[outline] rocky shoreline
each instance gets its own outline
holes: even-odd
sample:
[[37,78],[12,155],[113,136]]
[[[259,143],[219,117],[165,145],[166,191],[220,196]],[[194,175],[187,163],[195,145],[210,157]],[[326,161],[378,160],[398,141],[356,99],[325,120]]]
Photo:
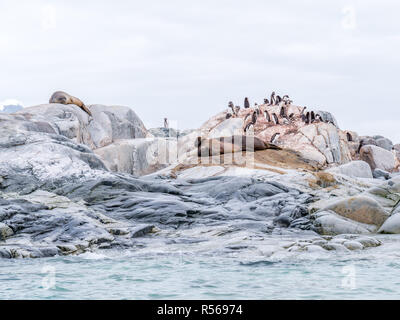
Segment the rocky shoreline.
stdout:
[[[397,146],[384,137],[358,137],[356,133],[338,129],[336,121],[305,123],[301,120],[301,107],[289,105],[290,120],[272,124],[265,118],[244,134],[248,114],[255,112],[254,108],[242,109],[236,117],[226,117],[227,110],[212,118],[199,129],[172,137],[165,134],[165,130],[147,130],[132,109],[127,107],[94,105],[90,106],[92,117],[74,105],[49,104],[26,108],[13,114],[0,113],[0,258],[36,258],[60,255],[72,255],[100,250],[170,250],[197,250],[227,252],[255,252],[267,255],[270,238],[281,237],[274,249],[288,252],[337,251],[360,250],[382,245],[373,235],[379,233],[400,233],[400,177],[396,172],[398,167]],[[207,157],[198,158],[199,147],[195,143],[198,135],[210,140],[237,135],[255,137],[278,146],[277,150],[246,151],[244,156],[250,156],[251,162],[240,164],[221,162],[220,154],[221,146],[206,151]],[[274,107],[265,105],[257,108],[280,114]]]

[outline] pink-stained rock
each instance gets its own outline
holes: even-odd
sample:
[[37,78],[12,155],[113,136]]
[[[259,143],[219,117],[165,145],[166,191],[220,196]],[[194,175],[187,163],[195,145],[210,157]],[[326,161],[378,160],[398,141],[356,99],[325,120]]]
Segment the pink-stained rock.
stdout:
[[[357,134],[344,131],[342,131],[336,126],[336,122],[330,114],[326,112],[315,111],[316,118],[310,123],[306,123],[304,118],[307,110],[302,107],[291,104],[285,106],[281,103],[280,105],[268,105],[264,104],[252,108],[240,109],[237,114],[226,120],[226,115],[230,110],[220,113],[213,117],[202,126],[202,133],[205,138],[212,131],[210,138],[216,138],[218,134],[217,128],[221,127],[226,131],[231,132],[235,130],[235,134],[239,134],[237,126],[237,118],[243,119],[242,134],[253,135],[265,142],[273,143],[283,148],[291,149],[297,151],[306,159],[315,161],[322,166],[329,164],[342,164],[351,161],[356,154],[357,144]],[[231,129],[231,131],[227,129],[230,123],[235,123],[236,127]],[[255,123],[253,123],[253,114],[257,112],[257,118]],[[352,140],[351,145],[348,140]]]

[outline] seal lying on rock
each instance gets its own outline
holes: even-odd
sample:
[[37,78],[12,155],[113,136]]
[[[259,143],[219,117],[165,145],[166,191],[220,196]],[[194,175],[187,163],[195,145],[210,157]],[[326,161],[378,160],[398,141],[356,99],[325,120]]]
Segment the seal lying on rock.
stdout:
[[281,150],[281,148],[271,143],[268,143],[256,137],[242,136],[238,135],[236,136],[224,137],[209,139],[201,139],[201,137],[198,137],[195,144],[198,149],[198,157],[207,156],[212,156],[230,153],[245,151],[250,151],[252,152],[261,150],[272,149]]
[[81,100],[64,92],[60,91],[55,91],[57,92],[54,92],[49,101],[49,103],[69,104],[73,104],[79,107],[91,116],[93,115],[90,111]]

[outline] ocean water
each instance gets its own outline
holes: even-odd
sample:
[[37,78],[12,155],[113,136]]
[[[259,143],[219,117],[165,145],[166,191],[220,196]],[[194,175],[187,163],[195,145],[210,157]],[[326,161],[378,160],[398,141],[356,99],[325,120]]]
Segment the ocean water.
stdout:
[[326,254],[305,253],[294,255],[281,254],[264,258],[223,254],[213,255],[202,254],[122,253],[107,254],[91,253],[75,256],[40,259],[28,259],[0,260],[0,299],[400,299],[400,238],[396,236],[383,236],[383,246],[355,252],[330,252]]

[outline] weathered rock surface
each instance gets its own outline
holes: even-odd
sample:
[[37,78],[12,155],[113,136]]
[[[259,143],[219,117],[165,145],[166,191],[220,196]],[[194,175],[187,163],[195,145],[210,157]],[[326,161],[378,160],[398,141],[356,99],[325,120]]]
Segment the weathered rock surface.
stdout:
[[309,252],[316,252],[320,253],[328,251],[344,251],[346,252],[356,250],[360,250],[371,247],[376,247],[381,245],[381,242],[371,237],[361,236],[354,234],[343,234],[345,235],[327,236],[322,236],[321,238],[307,239],[302,239],[287,245],[289,252],[300,252],[304,251]]
[[384,149],[388,151],[391,151],[393,148],[393,144],[391,140],[382,136],[362,136],[360,137],[359,138],[360,144],[361,146],[368,145],[374,145]]
[[[383,224],[380,228],[378,232],[383,233],[392,233],[396,234],[400,233],[400,208],[399,203],[400,199],[399,198],[395,199],[397,200],[396,204],[393,209],[390,216]],[[392,180],[390,181],[394,183],[390,186],[393,188],[392,191],[397,191],[396,195],[399,196],[399,188],[398,190],[399,184],[395,184]]]
[[[13,230],[13,234],[0,247],[5,250],[14,249],[14,253],[9,256],[41,257],[56,254],[75,254],[87,251],[108,248],[134,248],[137,239],[152,233],[155,227],[162,233],[175,233],[177,228],[182,231],[188,229],[195,231],[197,227],[213,230],[216,226],[230,232],[250,232],[254,236],[272,232],[284,227],[275,221],[278,216],[286,217],[288,223],[284,228],[294,226],[301,229],[310,229],[311,225],[306,218],[308,214],[306,206],[311,197],[294,189],[287,188],[274,182],[270,183],[249,178],[224,177],[177,181],[173,183],[155,179],[138,180],[129,176],[111,175],[107,177],[95,177],[77,182],[69,181],[56,187],[42,186],[42,189],[25,195],[17,195],[3,192],[0,198],[0,221]],[[211,241],[214,237],[208,237],[206,241]]]
[[211,130],[208,134],[208,138],[212,139],[215,138],[224,137],[228,137],[238,135],[242,135],[243,133],[243,123],[244,125],[243,119],[239,118],[231,118],[222,122]]
[[367,234],[373,232],[377,230],[376,226],[365,224],[359,223],[351,219],[346,218],[331,211],[322,211],[314,214],[315,221],[314,222],[314,226],[318,232],[323,235],[328,235],[351,234]]
[[352,161],[350,162],[333,168],[326,170],[329,172],[333,173],[337,173],[346,175],[350,177],[367,178],[373,178],[372,172],[370,167],[368,163],[364,161]]
[[383,233],[396,234],[400,233],[400,214],[398,213],[396,213],[388,218],[380,228],[378,232]]
[[360,150],[360,158],[369,164],[372,170],[376,169],[381,169],[387,171],[392,171],[395,167],[395,158],[393,153],[382,148],[377,146],[371,145],[363,145]]
[[[395,176],[388,180],[368,179],[368,180],[350,177],[342,174],[338,175],[334,173],[337,184],[331,189],[325,187],[324,192],[317,191],[313,194],[320,198],[318,201],[312,203],[309,208],[313,212],[312,217],[317,218],[319,214],[328,216],[321,219],[316,219],[317,224],[313,224],[319,232],[324,232],[336,234],[344,230],[342,226],[347,225],[355,230],[364,230],[360,233],[372,233],[385,230],[389,233],[394,232],[400,225],[394,216],[397,212],[398,204],[400,200],[400,177]],[[335,231],[323,231],[331,229]],[[381,221],[385,222],[380,226]],[[388,228],[390,222],[390,232]]]
[[[8,144],[14,144],[19,145],[18,151],[24,149],[23,156],[18,163],[29,166],[28,161],[44,161],[44,165],[54,159],[53,167],[60,172],[61,176],[70,175],[73,168],[83,172],[87,170],[73,161],[78,156],[92,168],[98,167],[103,170],[106,166],[110,170],[139,175],[150,173],[162,168],[177,160],[176,139],[167,140],[160,138],[144,138],[147,136],[151,136],[133,110],[127,107],[95,105],[88,106],[92,113],[92,117],[75,105],[48,104],[26,108],[18,113],[10,115],[0,114],[1,127],[4,137]],[[2,156],[5,160],[9,154],[16,151],[6,144]],[[59,155],[49,155],[47,149]],[[40,152],[37,144],[44,146]],[[35,156],[29,152],[42,153]],[[96,152],[97,156],[94,155],[92,150]],[[8,136],[16,136],[12,138]]]
[[372,171],[372,173],[373,177],[377,179],[382,179],[387,180],[391,178],[391,174],[388,172],[377,168]]
[[324,208],[324,210],[330,210],[344,217],[361,223],[373,225],[380,227],[383,223],[388,217],[388,213],[384,209],[378,202],[371,198],[366,196],[356,196],[337,201],[331,204]]
[[62,135],[78,143],[84,144],[93,149],[106,146],[119,139],[125,139],[144,138],[148,134],[142,122],[131,108],[120,106],[88,105],[94,117],[92,118],[80,108],[74,105],[50,104],[36,106],[27,108],[15,114],[19,116],[10,116],[9,120],[14,119],[17,123],[18,128],[29,131],[37,131],[42,132],[45,128],[47,132]]
[[10,236],[14,234],[13,230],[7,225],[3,223],[0,223],[0,240],[3,240]]
[[0,189],[10,192],[28,193],[44,186],[55,187],[60,184],[69,181],[78,181],[86,176],[95,176],[98,174],[107,174],[106,169],[102,161],[86,146],[76,143],[62,135],[36,132],[22,131],[17,131],[7,128],[7,124],[0,127]]
[[95,150],[95,152],[103,161],[108,169],[114,172],[118,172],[127,173],[139,176],[149,174],[164,168],[173,163],[177,163],[178,159],[177,140],[172,138],[165,139],[161,138],[140,138],[138,139],[133,139],[119,140],[110,145]]

